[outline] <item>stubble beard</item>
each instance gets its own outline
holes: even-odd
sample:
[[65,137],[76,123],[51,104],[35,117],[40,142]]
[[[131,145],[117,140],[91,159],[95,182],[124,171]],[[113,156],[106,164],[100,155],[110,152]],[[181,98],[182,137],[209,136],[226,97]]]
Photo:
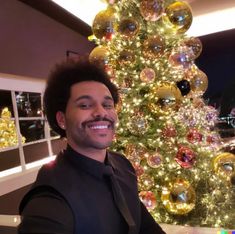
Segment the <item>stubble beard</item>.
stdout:
[[[78,129],[79,133],[75,139],[76,144],[80,147],[85,148],[91,148],[99,150],[103,150],[108,148],[112,143],[112,139],[109,140],[111,141],[101,142],[97,141],[92,139],[86,131],[86,127],[81,127]],[[112,127],[112,135],[114,135],[114,130]]]

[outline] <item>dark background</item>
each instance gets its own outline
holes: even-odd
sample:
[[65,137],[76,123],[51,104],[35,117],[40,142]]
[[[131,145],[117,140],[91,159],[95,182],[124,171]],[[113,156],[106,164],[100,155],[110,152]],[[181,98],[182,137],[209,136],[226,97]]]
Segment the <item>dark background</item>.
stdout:
[[[235,90],[235,29],[230,30],[208,35],[203,36],[199,37],[202,41],[203,47],[202,53],[196,61],[196,63],[200,69],[206,73],[208,77],[209,83],[208,89],[204,96],[209,102],[211,104],[217,107],[220,105],[221,101],[223,101],[223,105],[229,105],[230,102],[234,102]],[[227,100],[222,100],[223,94],[227,94]],[[235,103],[232,104],[235,106]]]

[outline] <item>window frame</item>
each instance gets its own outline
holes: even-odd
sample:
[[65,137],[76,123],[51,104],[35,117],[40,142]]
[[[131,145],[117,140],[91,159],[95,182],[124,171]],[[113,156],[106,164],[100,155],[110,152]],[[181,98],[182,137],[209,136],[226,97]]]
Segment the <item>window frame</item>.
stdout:
[[[44,92],[46,81],[45,79],[27,77],[0,73],[0,90],[11,91],[12,105],[13,105],[14,115],[15,124],[18,138],[18,145],[11,147],[0,149],[0,152],[4,152],[9,151],[13,149],[18,149],[20,158],[20,166],[2,171],[0,171],[0,185],[1,189],[0,192],[0,196],[20,188],[27,185],[31,183],[35,180],[37,173],[39,169],[42,165],[55,159],[56,156],[53,154],[52,145],[52,140],[59,139],[59,136],[50,136],[50,130],[49,126],[44,116],[40,117],[19,117],[18,114],[17,105],[15,96],[15,92],[24,92],[41,93],[41,105]],[[22,143],[21,140],[20,128],[19,121],[23,119],[33,120],[40,119],[45,121],[44,132],[45,130],[45,137],[46,138],[26,143]],[[24,153],[23,147],[32,144],[36,144],[41,142],[46,142],[49,154],[44,158],[30,163],[26,163]]]

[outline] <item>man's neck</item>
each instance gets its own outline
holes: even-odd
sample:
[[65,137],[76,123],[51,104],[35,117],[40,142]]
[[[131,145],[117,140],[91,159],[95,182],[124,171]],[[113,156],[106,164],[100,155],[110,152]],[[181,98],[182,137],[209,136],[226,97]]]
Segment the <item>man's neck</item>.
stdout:
[[88,148],[84,148],[76,146],[74,146],[70,144],[70,145],[73,149],[75,151],[78,153],[83,155],[94,160],[96,160],[103,163],[105,159],[106,155],[106,151],[107,151],[106,149],[102,149]]

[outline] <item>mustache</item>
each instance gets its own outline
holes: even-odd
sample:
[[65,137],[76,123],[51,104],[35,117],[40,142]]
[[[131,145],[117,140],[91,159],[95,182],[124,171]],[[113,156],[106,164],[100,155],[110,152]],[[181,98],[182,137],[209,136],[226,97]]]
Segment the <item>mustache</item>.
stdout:
[[86,125],[94,122],[101,121],[106,121],[110,123],[112,127],[114,126],[114,122],[116,122],[112,119],[111,119],[104,117],[95,117],[97,118],[87,121],[85,121],[81,124],[83,128],[84,126],[84,129]]

